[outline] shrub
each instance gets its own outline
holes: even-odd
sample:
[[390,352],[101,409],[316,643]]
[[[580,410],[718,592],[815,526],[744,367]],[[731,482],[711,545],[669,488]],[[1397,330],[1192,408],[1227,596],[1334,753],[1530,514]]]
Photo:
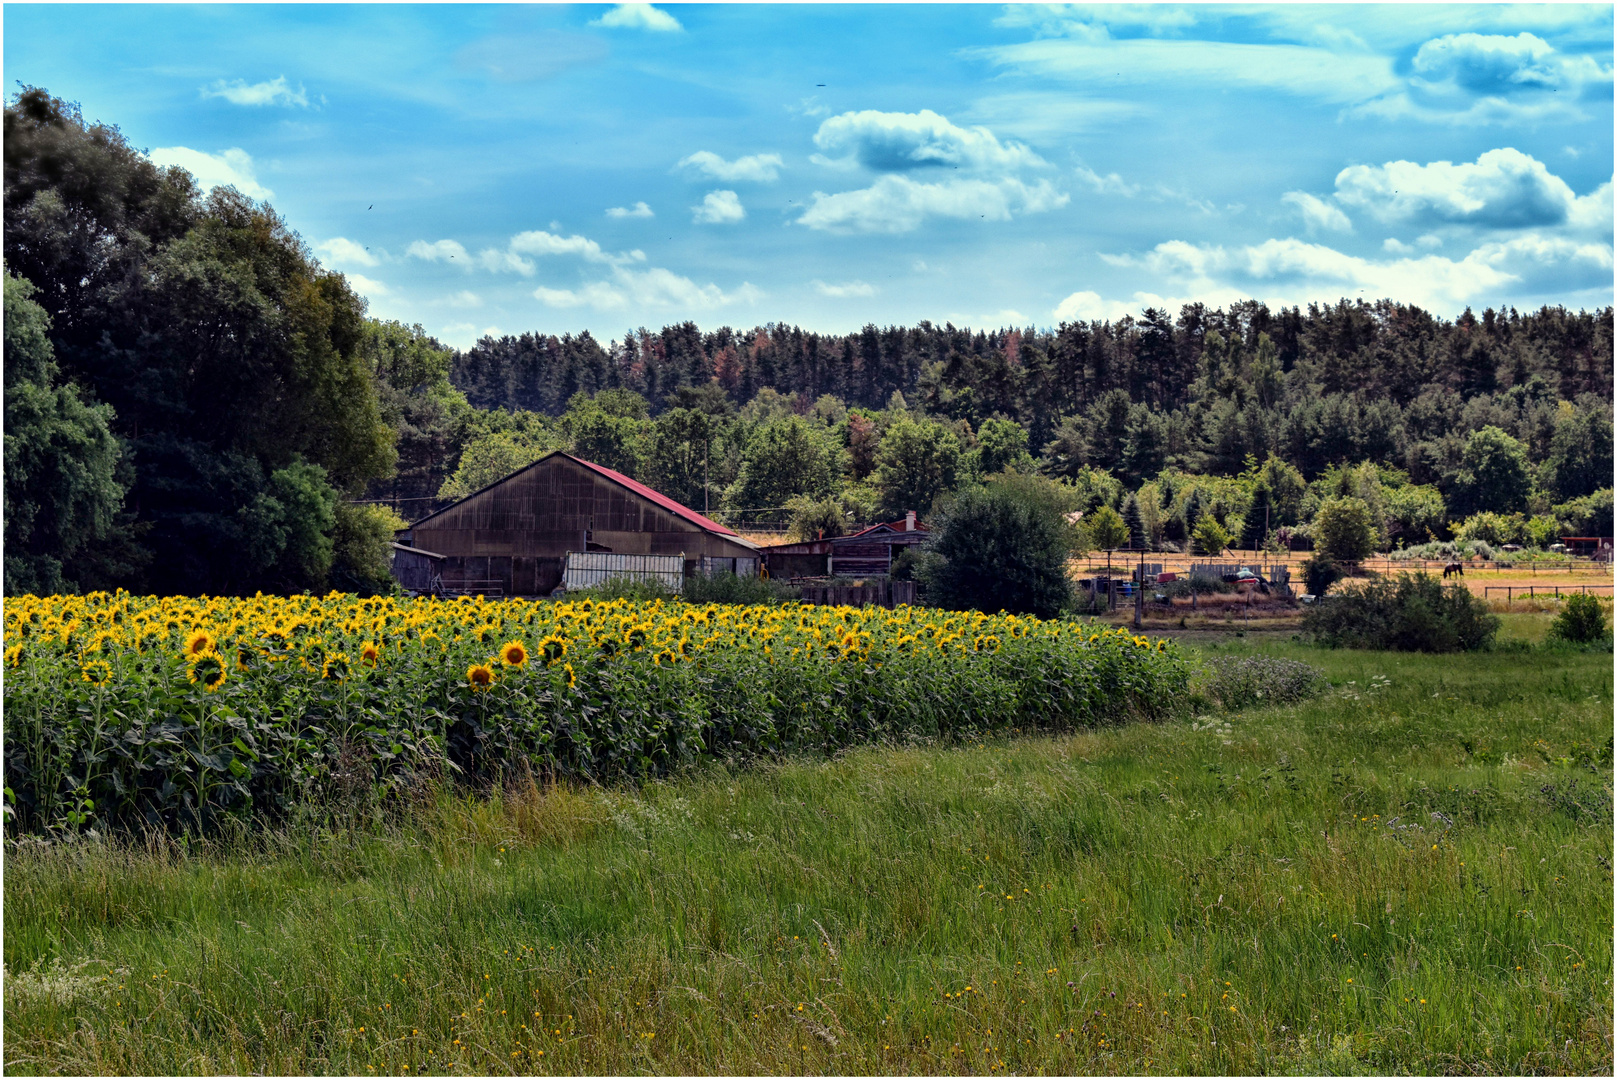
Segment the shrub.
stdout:
[[1327,685],[1324,672],[1313,666],[1299,661],[1265,656],[1215,657],[1204,661],[1195,685],[1195,691],[1220,709],[1234,710],[1256,705],[1284,704],[1315,696]]
[[1475,651],[1490,645],[1501,621],[1489,612],[1485,603],[1458,583],[1445,587],[1438,578],[1422,573],[1351,584],[1334,596],[1313,606],[1304,615],[1303,628],[1326,646],[1421,652]]
[[730,572],[721,572],[708,575],[698,574],[686,575],[683,599],[690,604],[705,604],[709,603],[757,605],[778,603],[799,598],[800,590],[787,584],[756,577],[742,577]]
[[920,557],[917,576],[927,589],[929,602],[945,608],[1053,616],[1069,605],[1071,591],[1065,568],[1071,544],[1064,520],[1048,504],[1029,498],[1015,489],[993,486],[965,490],[944,511]]
[[1331,585],[1344,576],[1342,569],[1328,554],[1319,553],[1304,561],[1300,568],[1307,592],[1317,597],[1325,596]]
[[1234,583],[1224,581],[1219,577],[1198,572],[1193,573],[1156,587],[1154,591],[1171,599],[1189,597],[1194,593],[1201,595],[1234,593],[1238,590]]
[[1197,524],[1192,535],[1193,549],[1199,554],[1206,556],[1218,556],[1230,545],[1233,536],[1210,514],[1206,514]]
[[1554,639],[1577,643],[1588,643],[1600,640],[1606,633],[1604,612],[1598,598],[1587,594],[1574,594],[1567,599],[1563,608],[1551,625],[1549,636]]

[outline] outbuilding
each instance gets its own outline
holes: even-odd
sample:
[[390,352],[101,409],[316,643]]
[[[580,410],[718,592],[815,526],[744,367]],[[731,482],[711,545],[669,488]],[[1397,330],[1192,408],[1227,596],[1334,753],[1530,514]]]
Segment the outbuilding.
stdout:
[[914,511],[909,511],[903,520],[876,524],[849,535],[767,547],[760,550],[771,577],[777,579],[804,577],[877,577],[889,575],[893,561],[902,550],[924,543],[930,532],[928,526],[918,521]]
[[438,576],[443,592],[546,596],[560,585],[568,553],[613,552],[629,555],[681,555],[686,573],[730,571],[746,577],[758,572],[758,547],[701,514],[612,469],[557,451],[418,521],[396,535],[395,567],[408,566],[412,577],[427,567]]

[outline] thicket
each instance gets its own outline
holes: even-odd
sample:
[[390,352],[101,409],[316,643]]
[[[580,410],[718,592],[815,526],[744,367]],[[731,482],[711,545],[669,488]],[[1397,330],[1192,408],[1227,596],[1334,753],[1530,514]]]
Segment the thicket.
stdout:
[[1422,572],[1352,583],[1311,605],[1303,616],[1303,629],[1324,646],[1434,653],[1480,650],[1489,647],[1500,625],[1500,618],[1490,613],[1485,602],[1460,584],[1444,585],[1440,579]]

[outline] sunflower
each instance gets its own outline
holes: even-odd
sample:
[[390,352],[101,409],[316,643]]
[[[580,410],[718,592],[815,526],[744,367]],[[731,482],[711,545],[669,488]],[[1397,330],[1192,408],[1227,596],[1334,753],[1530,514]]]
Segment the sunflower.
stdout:
[[327,652],[324,642],[319,638],[311,638],[305,644],[300,654],[300,662],[304,670],[318,674],[323,673]]
[[485,690],[490,688],[495,680],[495,674],[492,666],[488,664],[477,664],[469,667],[466,674],[466,678],[474,690]]
[[996,636],[992,635],[984,635],[975,639],[974,644],[976,651],[981,652],[995,653],[999,650],[1001,643],[1000,639]]
[[[529,658],[525,645],[520,640],[512,640],[503,645],[500,650],[500,658],[506,666],[521,667],[525,665]],[[541,643],[542,650],[546,643]],[[547,643],[553,639],[546,639]]]
[[360,657],[363,662],[372,667],[376,666],[379,660],[380,648],[377,644],[371,641],[364,641],[360,649]]
[[208,651],[193,656],[188,666],[188,678],[191,683],[201,685],[207,691],[215,691],[226,681],[227,673],[226,664],[216,651]]
[[251,670],[254,665],[257,654],[251,646],[246,644],[238,644],[235,650],[237,663],[236,667],[239,672],[246,672]]
[[655,654],[654,659],[654,663],[659,667],[665,664],[672,665],[676,662],[677,658],[674,652],[667,649],[663,649]]
[[339,682],[344,681],[351,673],[351,666],[347,654],[340,652],[335,652],[328,654],[322,667],[322,678]]
[[20,643],[5,650],[4,659],[6,666],[13,668],[20,667],[23,656],[23,647]]
[[111,666],[104,660],[93,660],[84,664],[81,668],[81,673],[83,680],[97,686],[102,686],[111,680]]
[[637,651],[645,646],[650,636],[651,627],[647,625],[637,625],[628,630],[624,636],[625,645]]
[[562,637],[552,634],[541,640],[538,646],[538,653],[547,665],[552,665],[564,658],[568,650],[568,644]]
[[577,679],[575,671],[572,664],[568,663],[563,666],[567,686],[570,688],[575,687]]

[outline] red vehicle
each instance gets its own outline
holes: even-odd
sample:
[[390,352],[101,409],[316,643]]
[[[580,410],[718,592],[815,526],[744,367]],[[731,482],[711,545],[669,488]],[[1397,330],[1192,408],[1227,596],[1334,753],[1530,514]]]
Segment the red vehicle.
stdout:
[[1157,575],[1155,579],[1156,584],[1166,584],[1177,580],[1178,576],[1175,572],[1162,572]]

